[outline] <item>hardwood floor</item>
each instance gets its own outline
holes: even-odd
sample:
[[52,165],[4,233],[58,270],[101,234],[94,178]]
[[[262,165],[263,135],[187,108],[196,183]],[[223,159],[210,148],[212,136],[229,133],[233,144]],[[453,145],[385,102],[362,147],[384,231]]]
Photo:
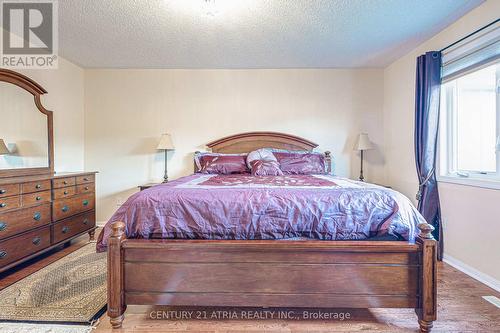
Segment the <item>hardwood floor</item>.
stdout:
[[[129,306],[122,329],[112,331],[107,315],[102,316],[95,332],[102,333],[189,332],[273,332],[418,332],[417,318],[412,309],[371,309],[367,310],[337,309],[283,309],[187,308]],[[438,310],[438,319],[434,324],[433,332],[500,332],[500,309],[485,300],[480,296],[493,295],[500,298],[499,293],[444,263],[439,263]],[[30,261],[30,265],[24,265],[16,270],[0,275],[0,290],[34,272],[40,268],[78,249],[87,242],[88,237],[81,237],[59,252],[51,252],[39,259]],[[337,319],[295,319],[302,316],[304,310],[311,316],[328,313]],[[278,316],[292,315],[294,319],[240,319],[244,317],[271,317],[271,311],[275,311],[274,318]],[[155,320],[150,318],[151,312],[153,316],[174,317],[174,319]],[[197,315],[208,319],[196,319]],[[180,319],[183,316],[192,319]],[[339,319],[343,314],[344,320]],[[346,318],[349,313],[350,319]]]

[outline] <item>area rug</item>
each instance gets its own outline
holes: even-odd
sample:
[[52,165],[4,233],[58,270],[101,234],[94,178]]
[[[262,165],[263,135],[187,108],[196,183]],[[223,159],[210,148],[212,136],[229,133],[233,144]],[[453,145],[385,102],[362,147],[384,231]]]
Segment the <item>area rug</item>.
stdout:
[[91,326],[72,325],[50,324],[40,324],[18,323],[0,323],[0,333],[59,333],[89,333],[93,330]]
[[95,243],[90,243],[6,288],[0,291],[0,320],[18,321],[88,323],[101,314],[106,305],[106,253],[96,253]]

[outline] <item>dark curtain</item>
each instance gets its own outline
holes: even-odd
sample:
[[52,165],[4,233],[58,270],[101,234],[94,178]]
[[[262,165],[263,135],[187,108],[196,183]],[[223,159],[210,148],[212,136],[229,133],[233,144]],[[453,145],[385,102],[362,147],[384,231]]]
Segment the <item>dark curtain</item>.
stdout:
[[414,136],[415,144],[415,154],[416,166],[419,183],[419,190],[417,194],[418,205],[418,209],[428,223],[435,227],[434,236],[439,242],[439,247],[438,256],[441,260],[443,248],[441,224],[441,216],[439,196],[435,172],[436,168],[436,162],[437,140],[439,120],[440,95],[441,77],[441,52],[429,52],[417,58],[416,81],[415,108],[415,132]]

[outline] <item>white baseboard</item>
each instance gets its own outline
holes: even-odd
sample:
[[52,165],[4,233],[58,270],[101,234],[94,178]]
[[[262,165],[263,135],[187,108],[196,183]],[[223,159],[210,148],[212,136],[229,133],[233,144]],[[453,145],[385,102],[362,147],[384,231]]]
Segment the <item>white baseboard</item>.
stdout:
[[500,281],[484,273],[453,257],[445,253],[443,256],[443,261],[448,264],[482,283],[499,292],[500,292]]
[[108,221],[97,221],[96,224],[96,226],[100,228],[104,227],[107,222]]

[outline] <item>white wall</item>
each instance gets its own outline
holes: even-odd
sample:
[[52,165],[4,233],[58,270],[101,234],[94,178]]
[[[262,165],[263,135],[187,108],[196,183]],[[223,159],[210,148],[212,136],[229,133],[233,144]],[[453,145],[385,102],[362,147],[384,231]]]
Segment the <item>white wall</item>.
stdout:
[[[417,56],[431,50],[438,50],[498,18],[500,11],[500,1],[489,0],[469,13],[410,53],[396,61],[385,69],[384,76],[384,119],[386,166],[386,179],[396,189],[413,199],[418,186],[415,168],[413,144],[414,122],[415,69]],[[500,233],[500,191],[440,183],[439,187],[442,204],[442,211],[444,222],[444,253],[500,281],[500,246],[498,240]]]
[[18,71],[34,80],[47,90],[48,93],[42,96],[42,103],[46,109],[53,111],[54,119],[54,133],[55,159],[54,163],[56,172],[77,171],[82,171],[84,166],[84,73],[83,69],[60,57],[58,69],[28,70],[20,70]]
[[162,178],[163,155],[154,149],[161,133],[168,132],[172,134],[176,150],[169,159],[169,175],[174,178],[192,173],[192,153],[197,150],[203,150],[206,143],[224,136],[247,131],[277,131],[298,135],[318,143],[321,150],[331,150],[334,156],[336,173],[345,176],[354,176],[358,175],[359,162],[352,149],[356,135],[361,131],[368,132],[379,150],[367,153],[366,178],[371,181],[384,182],[382,113],[383,81],[383,70],[330,70],[85,70],[85,169],[99,171],[97,186],[97,209],[99,222],[107,220],[117,207],[117,203],[127,198],[141,184]]

